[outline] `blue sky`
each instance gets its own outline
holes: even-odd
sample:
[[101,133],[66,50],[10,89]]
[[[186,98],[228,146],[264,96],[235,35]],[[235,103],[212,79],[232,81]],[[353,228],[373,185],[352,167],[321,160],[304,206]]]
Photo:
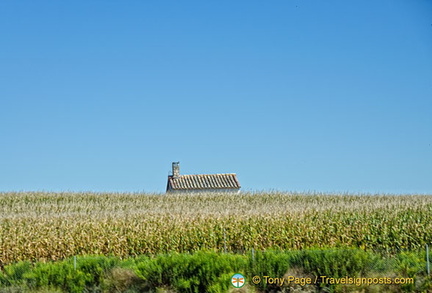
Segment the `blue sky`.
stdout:
[[432,2],[424,0],[341,1],[303,0],[265,1],[106,1],[0,1],[0,126],[1,139],[0,166],[0,191],[44,190],[49,191],[87,191],[164,192],[171,162],[180,161],[182,174],[237,173],[244,191],[270,190],[367,193],[432,193]]

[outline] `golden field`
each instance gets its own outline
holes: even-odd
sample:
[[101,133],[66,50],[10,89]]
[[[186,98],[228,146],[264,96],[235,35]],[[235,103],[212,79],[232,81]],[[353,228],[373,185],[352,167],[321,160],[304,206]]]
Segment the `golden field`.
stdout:
[[63,259],[75,255],[110,255],[123,257],[170,252],[190,252],[200,250],[209,250],[233,252],[246,252],[251,250],[280,249],[286,250],[316,247],[357,247],[391,254],[403,250],[417,250],[432,242],[432,196],[422,195],[339,195],[276,193],[204,194],[182,194],[176,195],[129,193],[64,193],[18,192],[14,193],[0,193],[0,266],[22,260],[39,261]]

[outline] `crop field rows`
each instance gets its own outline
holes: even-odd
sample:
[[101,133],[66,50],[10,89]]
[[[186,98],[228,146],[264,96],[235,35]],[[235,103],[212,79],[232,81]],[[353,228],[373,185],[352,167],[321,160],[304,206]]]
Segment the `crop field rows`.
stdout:
[[110,255],[124,258],[145,254],[150,255],[169,252],[190,252],[204,250],[235,252],[246,252],[252,250],[280,249],[286,250],[322,247],[357,247],[391,254],[403,250],[417,250],[432,242],[432,197],[424,195],[393,196],[387,195],[340,195],[273,193],[207,194],[173,195],[129,193],[131,194],[21,192],[17,193],[0,193],[0,266],[23,260],[37,261],[58,260],[77,255]]

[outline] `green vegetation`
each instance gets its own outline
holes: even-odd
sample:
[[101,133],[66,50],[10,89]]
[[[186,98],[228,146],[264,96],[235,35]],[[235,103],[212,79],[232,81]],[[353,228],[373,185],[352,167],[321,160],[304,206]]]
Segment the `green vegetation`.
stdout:
[[252,249],[259,250],[273,249],[292,250],[316,247],[356,247],[386,254],[422,249],[426,243],[432,243],[432,196],[422,196],[340,195],[267,193],[229,195],[225,194],[163,195],[131,194],[58,193],[0,193],[0,266],[19,261],[42,261],[59,260],[78,255],[109,255],[123,257],[174,252],[192,252],[202,250],[242,253]]
[[[271,193],[162,195],[155,194],[41,193],[0,193],[0,283],[3,287],[0,292],[138,292],[146,291],[171,292],[225,292],[230,289],[229,281],[233,273],[241,273],[250,278],[254,275],[282,277],[288,274],[302,276],[329,276],[335,278],[362,276],[415,277],[415,284],[367,286],[366,291],[379,292],[384,288],[390,292],[428,290],[429,280],[425,273],[424,246],[432,241],[432,197],[423,195],[396,196],[384,195],[339,195]],[[364,288],[357,286],[325,284],[324,280],[318,285],[311,285],[311,290],[322,287],[337,291]],[[273,284],[261,285],[247,285],[238,292],[269,291],[281,288]],[[76,268],[71,260],[72,256],[78,256],[79,261]],[[106,257],[88,257],[88,255],[102,255]]]
[[[211,293],[222,292],[281,292],[301,288],[308,292],[324,291],[329,292],[420,292],[432,289],[432,284],[426,273],[424,254],[399,254],[391,258],[383,258],[377,254],[357,249],[313,249],[298,251],[268,251],[245,255],[228,254],[202,251],[192,254],[163,254],[152,257],[144,256],[122,260],[112,257],[79,257],[75,264],[73,258],[57,262],[37,263],[22,262],[6,266],[0,276],[0,292],[189,292],[194,293],[207,292]],[[318,276],[331,276],[335,278],[351,277],[356,278],[414,278],[405,284],[377,284],[367,285],[363,284],[337,285],[318,282],[306,285],[285,282],[282,286],[278,284],[266,284],[264,275],[274,278],[290,277],[303,278],[309,277],[313,280]],[[230,282],[234,273],[242,273],[246,278],[246,286],[239,291],[235,291]],[[260,276],[262,281],[258,284],[253,284],[252,280],[253,276]]]

